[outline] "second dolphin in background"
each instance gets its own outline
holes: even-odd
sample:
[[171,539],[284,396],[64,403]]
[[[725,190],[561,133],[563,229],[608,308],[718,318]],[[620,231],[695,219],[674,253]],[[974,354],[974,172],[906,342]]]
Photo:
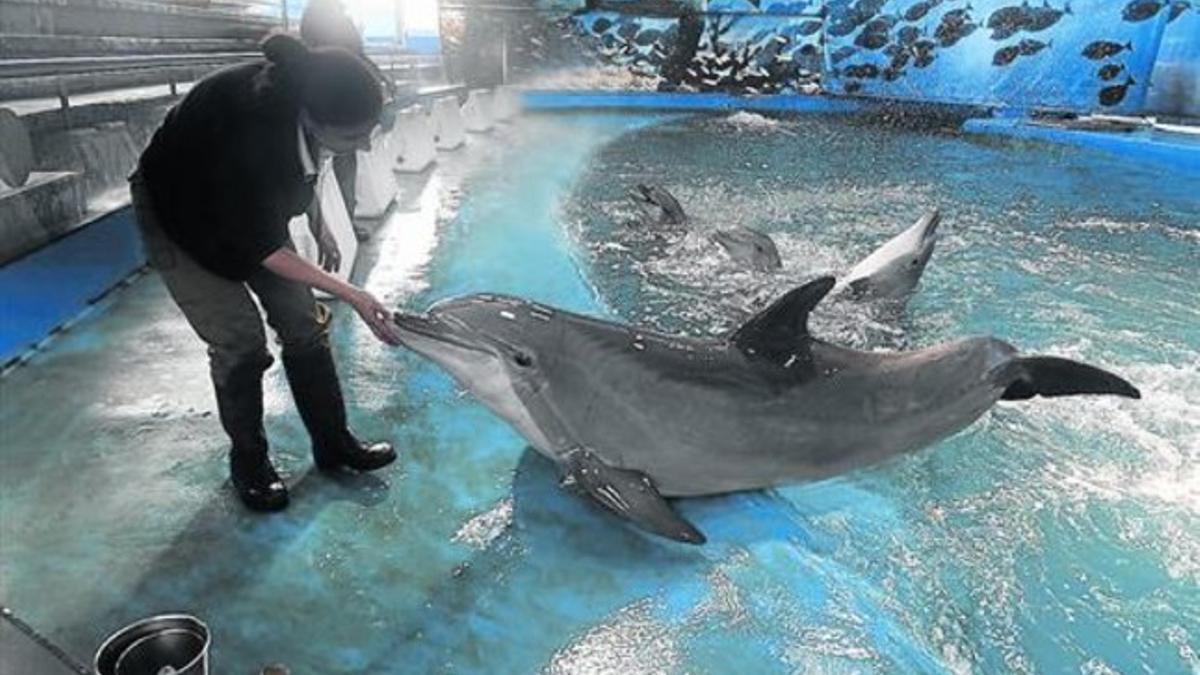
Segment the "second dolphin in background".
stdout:
[[[925,214],[914,224],[875,250],[840,277],[835,291],[857,300],[890,302],[902,304],[915,289],[935,247],[941,215],[936,209]],[[782,268],[782,262],[777,246],[769,235],[750,228],[739,226],[714,231],[708,238],[722,247],[731,259],[755,271],[770,272]],[[640,205],[659,210],[659,224],[667,226],[685,225],[690,221],[679,201],[667,189],[656,185],[639,184],[629,195]]]

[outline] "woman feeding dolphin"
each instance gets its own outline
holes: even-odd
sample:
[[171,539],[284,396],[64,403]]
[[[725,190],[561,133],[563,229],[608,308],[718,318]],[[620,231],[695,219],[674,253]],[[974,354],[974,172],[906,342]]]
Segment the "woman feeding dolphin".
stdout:
[[206,343],[220,420],[231,441],[230,466],[233,486],[247,507],[270,512],[287,506],[288,490],[270,462],[263,424],[263,372],[272,364],[256,299],[281,342],[284,366],[298,411],[311,437],[314,462],[321,470],[375,470],[393,462],[396,453],[388,443],[363,444],[348,430],[345,407],[328,339],[328,310],[315,302],[310,288],[322,289],[351,305],[380,341],[396,342],[387,312],[375,296],[328,273],[340,264],[336,243],[315,213],[310,222],[324,269],[303,259],[294,251],[288,229],[289,220],[311,207],[320,152],[351,153],[366,147],[382,112],[383,96],[376,72],[357,56],[339,48],[310,49],[294,38],[276,34],[261,45],[266,58],[219,71],[199,81],[169,113],[141,157],[131,183],[133,202],[149,259],[195,332]]

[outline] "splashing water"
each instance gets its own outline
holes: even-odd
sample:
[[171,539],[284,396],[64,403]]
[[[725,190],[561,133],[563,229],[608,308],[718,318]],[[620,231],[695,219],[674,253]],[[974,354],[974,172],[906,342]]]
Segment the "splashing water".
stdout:
[[[625,319],[667,330],[707,336],[727,331],[770,299],[818,274],[842,272],[932,207],[943,209],[941,240],[906,313],[887,317],[852,301],[824,301],[813,318],[814,333],[824,339],[861,348],[920,347],[967,334],[993,333],[1026,351],[1057,354],[1111,367],[1139,385],[1146,398],[1134,403],[1106,398],[1067,398],[1001,406],[963,433],[909,459],[826,483],[778,490],[812,528],[833,541],[824,553],[881,590],[879,598],[949,671],[1195,671],[1200,607],[1200,351],[1199,205],[1179,182],[1105,157],[1047,146],[970,142],[936,129],[893,129],[860,121],[813,117],[762,122],[740,113],[732,116],[674,121],[634,132],[600,152],[563,210],[602,295]],[[707,230],[739,225],[770,232],[780,249],[785,269],[772,275],[741,270],[707,240]],[[693,220],[684,233],[665,233],[624,201],[624,191],[634,182],[658,183],[676,195]],[[848,643],[871,669],[892,670],[897,660],[874,653],[868,630]],[[831,664],[813,653],[811,634],[790,655],[799,667],[821,669]],[[866,490],[873,499],[829,505],[831,485]],[[846,642],[830,633],[825,624],[822,644]],[[850,608],[851,623],[870,622]]]

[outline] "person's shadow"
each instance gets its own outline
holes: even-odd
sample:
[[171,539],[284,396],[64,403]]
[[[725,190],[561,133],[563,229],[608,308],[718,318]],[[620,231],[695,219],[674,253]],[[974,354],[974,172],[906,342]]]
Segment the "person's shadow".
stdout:
[[312,466],[289,485],[291,503],[285,511],[271,514],[253,513],[241,505],[228,481],[217,487],[204,507],[197,511],[179,533],[146,568],[133,590],[123,596],[125,601],[100,616],[82,615],[80,623],[64,628],[64,642],[81,656],[88,656],[107,636],[134,621],[168,611],[185,611],[203,618],[215,615],[222,603],[254,591],[262,575],[271,569],[273,558],[290,551],[291,545],[326,508],[339,501],[349,501],[369,509],[383,502],[389,494],[389,483],[369,473],[320,473]]

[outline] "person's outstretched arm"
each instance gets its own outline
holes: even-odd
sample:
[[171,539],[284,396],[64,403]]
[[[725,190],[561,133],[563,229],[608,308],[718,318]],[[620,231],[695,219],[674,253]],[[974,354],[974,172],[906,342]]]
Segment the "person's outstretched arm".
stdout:
[[329,293],[351,305],[379,340],[391,345],[398,345],[400,341],[391,321],[391,314],[381,302],[367,291],[342,280],[326,272],[287,247],[281,247],[266,257],[261,264],[268,270],[283,277]]

